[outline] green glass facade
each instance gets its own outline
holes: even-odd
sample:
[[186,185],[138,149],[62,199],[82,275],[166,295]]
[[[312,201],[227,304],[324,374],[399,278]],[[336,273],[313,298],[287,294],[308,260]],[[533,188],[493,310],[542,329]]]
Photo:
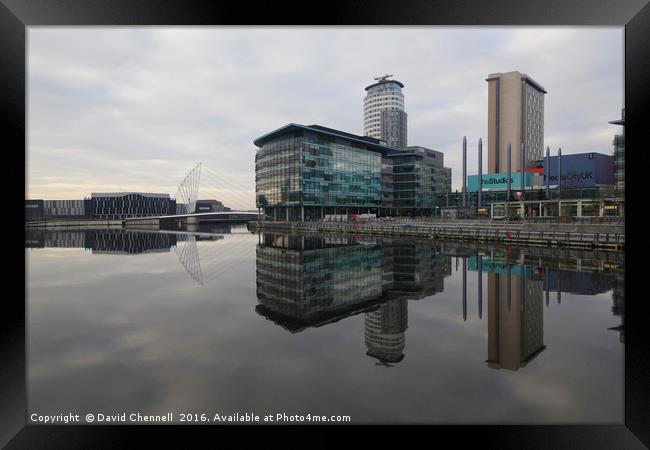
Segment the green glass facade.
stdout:
[[286,221],[319,220],[330,214],[354,214],[373,213],[379,216],[393,215],[421,215],[434,214],[435,194],[451,191],[451,169],[442,167],[442,153],[417,147],[421,153],[389,148],[376,139],[359,136],[315,125],[307,126],[290,124],[255,140],[255,144],[258,148],[255,161],[256,169],[256,206],[263,209],[266,220]]
[[392,343],[392,337],[387,335],[402,333],[406,328],[406,309],[393,304],[388,311],[380,306],[394,300],[416,300],[444,291],[444,277],[451,275],[451,256],[443,253],[439,243],[425,245],[399,241],[383,242],[360,242],[354,237],[333,237],[303,234],[273,233],[261,233],[256,250],[257,312],[261,315],[292,332],[298,332],[310,327],[319,326],[363,312],[376,312],[366,322],[366,344],[377,352],[385,339]]
[[331,242],[322,237],[264,233],[256,251],[257,296],[259,303],[256,311],[293,332],[300,331],[307,327],[316,326],[363,310],[382,297],[382,248],[380,244],[363,244],[343,242]]
[[318,206],[364,208],[376,209],[380,207],[381,188],[380,183],[381,157],[380,153],[352,146],[348,143],[323,140],[321,136],[308,135],[304,137],[302,174],[305,206]]
[[620,120],[610,121],[610,124],[620,125],[623,127],[622,134],[616,134],[613,140],[614,152],[614,182],[616,195],[623,198],[625,194],[625,109],[622,109]]
[[387,149],[370,138],[356,139],[315,128],[290,125],[257,140],[255,145],[260,145],[256,155],[256,192],[257,206],[264,209],[266,217],[275,220],[286,220],[293,221],[321,219],[325,214],[378,213],[381,206],[381,166],[382,152]]
[[436,199],[437,194],[451,192],[451,169],[435,165],[425,156],[413,153],[402,153],[388,155],[393,163],[392,169],[393,173],[393,196],[392,206],[395,215],[431,215],[435,213]]
[[616,191],[620,194],[624,194],[625,186],[625,135],[616,135],[613,141],[614,149],[614,180]]

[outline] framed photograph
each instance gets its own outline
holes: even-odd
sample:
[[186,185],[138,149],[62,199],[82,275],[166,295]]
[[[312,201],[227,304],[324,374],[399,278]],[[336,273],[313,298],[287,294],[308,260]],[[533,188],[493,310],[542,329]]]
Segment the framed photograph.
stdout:
[[248,437],[246,426],[271,435],[293,425],[347,429],[362,425],[426,426],[436,437],[497,448],[647,448],[650,444],[648,353],[642,319],[649,310],[643,295],[626,296],[626,292],[646,292],[629,267],[643,267],[628,223],[642,223],[640,209],[626,200],[638,192],[642,130],[647,126],[650,10],[646,0],[599,4],[584,1],[410,2],[339,3],[288,8],[226,3],[155,1],[0,0],[2,101],[8,186],[24,186],[21,198],[10,202],[11,219],[24,208],[24,247],[10,239],[13,253],[22,252],[24,265],[13,264],[26,289],[5,299],[1,443],[6,449],[128,447],[134,432],[168,442],[170,434]]

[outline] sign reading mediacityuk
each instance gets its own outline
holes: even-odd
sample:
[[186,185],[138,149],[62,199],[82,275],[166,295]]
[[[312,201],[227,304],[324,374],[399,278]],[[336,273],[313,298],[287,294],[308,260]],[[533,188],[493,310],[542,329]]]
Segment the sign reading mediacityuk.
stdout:
[[[482,174],[482,191],[488,191],[492,190],[499,191],[503,191],[507,190],[508,180],[508,173],[495,173],[491,174]],[[513,172],[510,174],[511,190],[521,189],[521,172]],[[478,175],[468,176],[468,192],[478,192]],[[524,182],[525,186],[530,186],[533,178],[536,174],[528,172],[524,172]]]
[[[563,183],[580,184],[586,184],[593,185],[593,181],[594,179],[592,171],[585,171],[581,172],[574,172],[564,173],[560,176]],[[551,184],[555,184],[559,181],[557,175],[550,175],[549,180]]]
[[[571,188],[589,188],[598,185],[612,185],[614,181],[613,178],[614,167],[613,162],[613,156],[596,153],[577,154],[563,155],[561,161],[561,179],[562,187]],[[556,156],[544,160],[545,170],[545,176],[548,176],[550,185],[555,187],[558,183],[558,161]]]

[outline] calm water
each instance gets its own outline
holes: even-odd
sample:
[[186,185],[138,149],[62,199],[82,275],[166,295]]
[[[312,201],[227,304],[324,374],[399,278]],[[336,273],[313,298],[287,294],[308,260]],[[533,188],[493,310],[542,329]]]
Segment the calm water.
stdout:
[[621,423],[623,419],[623,254],[479,246],[457,243],[361,240],[346,236],[252,234],[241,226],[224,226],[196,234],[110,230],[26,233],[28,355],[28,411],[39,414],[139,412],[143,414],[190,413],[223,413],[350,415],[352,422],[502,423]]

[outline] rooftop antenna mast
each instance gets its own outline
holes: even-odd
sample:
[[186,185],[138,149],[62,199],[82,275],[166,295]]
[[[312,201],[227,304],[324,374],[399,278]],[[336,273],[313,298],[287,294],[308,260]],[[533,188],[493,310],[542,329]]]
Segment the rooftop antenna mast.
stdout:
[[390,74],[385,74],[385,75],[377,77],[373,77],[374,79],[380,82],[386,81],[386,79],[391,77],[394,75]]

